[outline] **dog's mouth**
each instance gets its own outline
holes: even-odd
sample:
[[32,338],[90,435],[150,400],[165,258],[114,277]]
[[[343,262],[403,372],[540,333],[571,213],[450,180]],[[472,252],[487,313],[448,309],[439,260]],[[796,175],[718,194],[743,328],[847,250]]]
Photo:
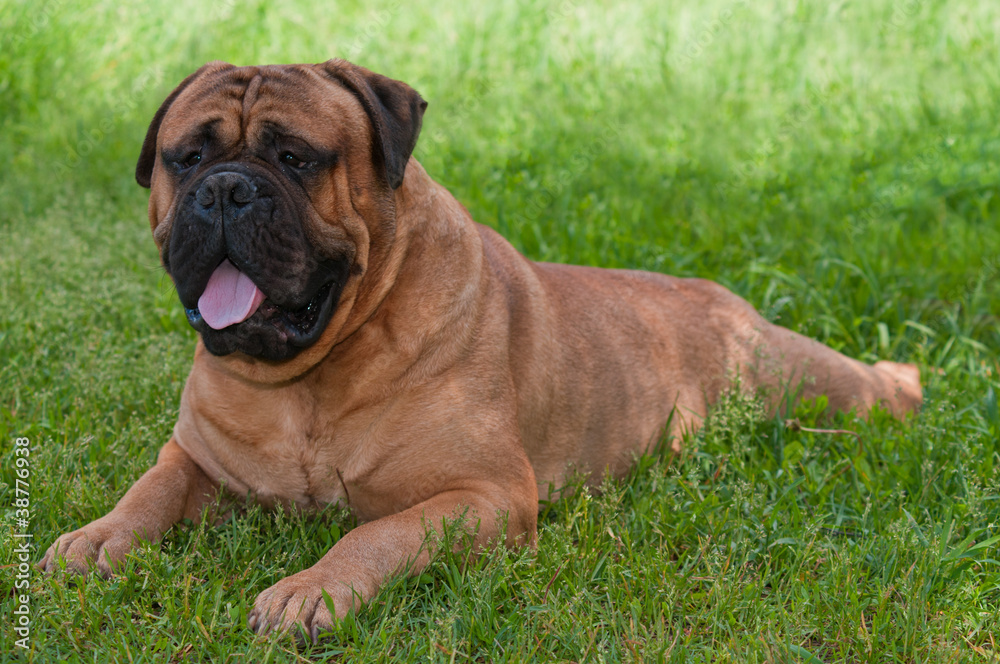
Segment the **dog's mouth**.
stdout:
[[[261,320],[283,328],[289,332],[291,337],[305,338],[315,331],[326,303],[333,289],[333,282],[329,282],[323,286],[306,306],[294,311],[280,307],[267,298],[263,300],[256,312],[242,321],[217,329],[222,330],[235,325],[242,325],[245,320],[255,317],[259,312]],[[204,320],[199,308],[185,308],[185,312],[190,323],[197,329],[204,325],[208,325]]]
[[322,313],[333,289],[333,282],[327,282],[306,306],[294,311],[282,308],[270,301],[265,299],[261,306],[261,311],[265,320],[272,321],[279,323],[292,332],[295,336],[303,338],[314,333],[317,328]]
[[208,350],[216,355],[225,355],[238,350],[250,355],[272,360],[288,359],[317,340],[329,322],[344,284],[335,276],[321,285],[306,305],[295,309],[280,306],[261,291],[252,281],[226,260],[215,270],[196,308],[184,308],[187,318],[192,327],[200,333]]

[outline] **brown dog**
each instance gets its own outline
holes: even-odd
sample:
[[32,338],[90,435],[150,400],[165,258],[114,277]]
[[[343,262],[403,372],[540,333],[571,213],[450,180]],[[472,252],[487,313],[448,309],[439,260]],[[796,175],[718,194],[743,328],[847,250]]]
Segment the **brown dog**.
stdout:
[[375,594],[387,576],[427,564],[426,530],[465,513],[477,546],[503,538],[507,545],[534,544],[538,501],[575,471],[619,474],[663,435],[668,420],[675,431],[693,429],[736,375],[775,404],[791,389],[804,398],[827,394],[832,408],[866,411],[880,400],[899,417],[921,404],[918,369],[886,361],[870,367],[763,319],[749,304],[713,282],[648,273],[532,263],[492,230],[474,223],[464,208],[411,158],[426,104],[411,87],[336,59],[325,64],[252,67],[210,63],[191,75],[169,96],[152,120],[137,166],[138,183],[151,188],[149,218],[161,258],[200,337],[173,437],[161,450],[157,464],[138,480],[109,514],[56,540],[39,565],[50,571],[59,555],[81,573],[91,564],[107,575],[140,538],[155,541],[180,518],[197,519],[223,486],[230,495],[270,504],[310,506],[344,503],[365,523],[345,535],[319,562],[260,593],[248,622],[258,633],[299,624],[313,637],[335,620],[320,596],[324,588],[334,600],[337,618]]

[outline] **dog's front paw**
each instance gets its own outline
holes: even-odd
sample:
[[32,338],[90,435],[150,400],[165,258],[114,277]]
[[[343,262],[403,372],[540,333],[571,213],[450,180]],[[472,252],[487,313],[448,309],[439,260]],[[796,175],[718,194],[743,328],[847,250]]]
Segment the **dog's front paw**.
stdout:
[[[248,627],[260,635],[273,631],[281,632],[290,630],[298,636],[305,636],[315,642],[320,634],[332,628],[334,619],[341,619],[353,608],[358,608],[362,602],[349,584],[331,579],[311,568],[285,578],[259,594],[248,617]],[[336,615],[331,615],[323,596],[324,589],[333,601]]]
[[84,527],[61,536],[50,546],[41,561],[37,564],[37,568],[46,573],[54,572],[58,568],[57,559],[62,558],[66,560],[66,569],[79,574],[85,574],[96,564],[97,571],[106,578],[111,576],[124,560],[126,556],[139,542],[132,529],[104,519],[99,519]]

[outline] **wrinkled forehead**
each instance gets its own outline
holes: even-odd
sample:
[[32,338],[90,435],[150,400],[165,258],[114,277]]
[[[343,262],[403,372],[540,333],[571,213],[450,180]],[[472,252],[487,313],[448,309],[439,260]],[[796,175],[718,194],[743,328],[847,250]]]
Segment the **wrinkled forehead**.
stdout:
[[360,103],[352,93],[314,65],[273,65],[229,68],[202,76],[181,93],[167,112],[158,138],[160,147],[201,141],[208,137],[229,148],[245,143],[251,147],[275,132],[297,137],[314,146],[334,147],[351,137],[368,136],[367,118]]

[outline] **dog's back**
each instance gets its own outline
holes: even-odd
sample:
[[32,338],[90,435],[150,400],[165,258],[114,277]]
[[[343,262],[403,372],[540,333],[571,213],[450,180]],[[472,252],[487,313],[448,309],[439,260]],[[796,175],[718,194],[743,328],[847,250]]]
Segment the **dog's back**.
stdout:
[[668,421],[674,434],[698,428],[709,407],[739,374],[745,388],[759,391],[775,408],[789,391],[801,397],[829,396],[831,408],[844,411],[856,406],[864,413],[880,399],[899,416],[920,406],[919,374],[913,366],[882,362],[873,367],[844,356],[815,341],[765,321],[750,304],[717,283],[701,279],[682,279],[655,273],[530,262],[494,231],[479,225],[489,267],[501,285],[509,312],[510,365],[518,397],[518,416],[523,442],[536,474],[543,499],[549,486],[559,487],[575,467],[598,483],[605,469],[617,475],[627,471],[635,454],[647,451],[661,439]]

